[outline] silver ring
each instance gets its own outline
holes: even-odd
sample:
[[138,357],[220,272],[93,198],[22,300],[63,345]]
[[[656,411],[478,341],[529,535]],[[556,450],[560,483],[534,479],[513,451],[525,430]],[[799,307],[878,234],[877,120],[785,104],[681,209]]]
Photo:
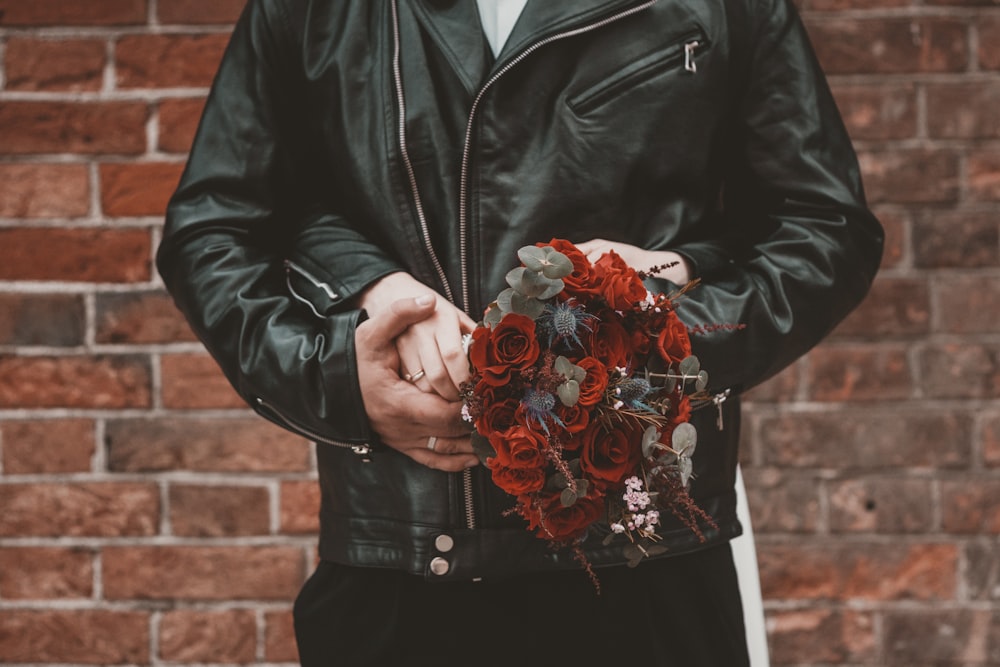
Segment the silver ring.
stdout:
[[434,451],[436,446],[437,440],[437,436],[430,436],[427,441],[426,445],[429,450]]
[[408,382],[415,383],[425,376],[425,372],[422,368],[413,373],[414,374],[406,373],[403,375],[403,379]]

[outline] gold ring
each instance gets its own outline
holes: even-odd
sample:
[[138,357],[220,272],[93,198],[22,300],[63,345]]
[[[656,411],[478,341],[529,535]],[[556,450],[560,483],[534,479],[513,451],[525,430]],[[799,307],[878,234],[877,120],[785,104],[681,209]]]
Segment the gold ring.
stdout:
[[437,436],[430,436],[427,441],[426,445],[429,450],[434,451],[436,446],[437,440]]
[[409,382],[415,383],[425,376],[425,372],[422,368],[413,373],[414,374],[406,373],[403,375],[403,379]]

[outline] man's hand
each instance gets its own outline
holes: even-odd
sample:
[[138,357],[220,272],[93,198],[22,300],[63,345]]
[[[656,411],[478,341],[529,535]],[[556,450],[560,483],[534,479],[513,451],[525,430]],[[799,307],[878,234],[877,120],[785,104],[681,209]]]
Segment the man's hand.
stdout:
[[692,278],[690,267],[685,259],[679,254],[669,251],[649,251],[624,243],[608,241],[603,239],[595,239],[576,245],[593,264],[600,256],[612,250],[620,256],[633,269],[641,271],[647,270],[655,266],[670,264],[674,265],[656,274],[658,277],[666,279],[680,286],[687,284]]
[[358,326],[355,335],[359,385],[369,422],[382,441],[421,464],[440,470],[455,472],[478,464],[469,435],[472,427],[461,419],[461,404],[424,391],[399,376],[400,361],[396,340],[407,328],[430,319],[435,312],[436,298],[426,287],[421,297],[399,299]]

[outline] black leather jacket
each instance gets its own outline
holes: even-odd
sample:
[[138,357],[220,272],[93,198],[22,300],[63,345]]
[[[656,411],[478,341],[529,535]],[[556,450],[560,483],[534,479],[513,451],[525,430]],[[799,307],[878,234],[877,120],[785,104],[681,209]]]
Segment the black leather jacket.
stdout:
[[[746,329],[696,335],[694,345],[715,391],[731,390],[719,431],[715,408],[694,414],[699,436],[692,495],[719,523],[707,533],[708,545],[738,535],[733,488],[739,430],[738,393],[779,371],[818,342],[866,293],[881,256],[882,230],[865,205],[855,156],[800,22],[788,0],[536,0],[530,3],[495,63],[485,46],[471,0],[251,0],[237,26],[213,87],[185,174],[169,208],[158,265],[170,293],[240,394],[263,416],[317,441],[322,498],[320,556],[359,565],[400,568],[438,580],[493,576],[534,569],[577,566],[570,556],[552,553],[516,519],[500,516],[509,503],[480,469],[454,475],[425,468],[375,441],[365,417],[354,362],[355,296],[380,276],[406,270],[476,317],[503,286],[520,246],[559,237],[579,241],[601,237],[686,255],[702,282],[678,311],[688,324],[742,323]],[[702,547],[691,532],[678,525],[665,532],[670,554]],[[585,551],[597,566],[621,562],[620,549],[590,541]]]

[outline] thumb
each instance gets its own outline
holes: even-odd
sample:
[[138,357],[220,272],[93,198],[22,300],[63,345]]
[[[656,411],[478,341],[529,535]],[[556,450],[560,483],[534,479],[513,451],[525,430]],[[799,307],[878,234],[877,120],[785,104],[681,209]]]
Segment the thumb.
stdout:
[[409,326],[425,319],[432,315],[435,309],[436,300],[432,294],[427,294],[414,298],[399,299],[391,303],[390,308],[377,315],[368,321],[368,330],[369,342],[374,345],[390,345],[394,339],[404,332]]

